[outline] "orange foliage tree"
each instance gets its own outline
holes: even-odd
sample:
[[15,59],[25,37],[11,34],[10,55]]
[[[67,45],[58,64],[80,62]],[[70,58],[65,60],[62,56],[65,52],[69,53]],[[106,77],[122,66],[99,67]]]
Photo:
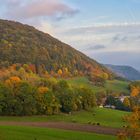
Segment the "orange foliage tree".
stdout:
[[16,90],[18,86],[18,85],[21,81],[22,80],[18,77],[16,76],[12,76],[14,77],[11,77],[5,81],[6,86],[10,87],[12,91],[13,95],[17,94],[16,93]]
[[118,134],[118,139],[121,140],[127,140],[127,138],[133,140],[140,140],[139,137],[140,139],[140,106],[135,106],[133,109],[133,113],[130,115],[124,117],[126,118],[124,118],[126,122],[128,122],[129,125],[125,128],[125,130]]
[[63,73],[61,69],[59,69],[58,72],[57,72],[60,77],[61,77]]

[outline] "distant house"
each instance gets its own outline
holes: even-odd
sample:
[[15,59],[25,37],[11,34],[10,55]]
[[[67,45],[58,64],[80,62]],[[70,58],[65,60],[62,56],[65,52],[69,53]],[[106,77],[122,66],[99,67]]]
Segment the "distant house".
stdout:
[[100,104],[99,108],[103,108],[105,106],[101,105]]
[[123,102],[125,98],[130,98],[130,96],[126,96],[122,95],[123,96],[116,97],[114,98],[118,99],[122,102]]
[[117,108],[113,105],[105,105],[104,108],[116,109],[114,108]]

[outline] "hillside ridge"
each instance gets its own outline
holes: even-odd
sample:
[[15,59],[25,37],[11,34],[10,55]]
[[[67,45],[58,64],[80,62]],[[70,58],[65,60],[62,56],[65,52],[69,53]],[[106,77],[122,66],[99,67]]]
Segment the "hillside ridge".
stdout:
[[109,70],[110,70],[115,73],[119,76],[123,77],[129,80],[140,80],[140,72],[134,68],[130,66],[124,65],[116,65],[106,64],[105,66],[109,68]]
[[102,65],[100,64],[96,61],[90,58],[84,54],[73,48],[69,45],[60,41],[57,39],[46,33],[44,33],[31,26],[24,24],[22,24],[18,22],[5,20],[0,19],[0,33],[1,31],[0,38],[0,67],[7,66],[17,63],[24,64],[32,64],[36,66],[36,70],[37,72],[41,71],[38,69],[43,69],[49,71],[57,71],[61,69],[67,68],[72,74],[76,73],[77,71],[84,74],[91,73],[98,75],[105,73],[109,74],[107,75],[112,75],[112,73]]

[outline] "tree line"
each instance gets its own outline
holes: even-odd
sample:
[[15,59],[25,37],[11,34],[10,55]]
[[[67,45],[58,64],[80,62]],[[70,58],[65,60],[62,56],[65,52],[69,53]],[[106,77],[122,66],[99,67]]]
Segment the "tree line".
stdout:
[[96,99],[92,90],[86,87],[73,87],[65,80],[57,80],[54,78],[45,79],[41,78],[39,79],[37,84],[33,85],[27,81],[22,80],[18,77],[17,76],[13,76],[2,82],[0,84],[0,115],[50,115],[57,114],[61,112],[65,112],[68,113],[73,111],[86,110],[96,106]]

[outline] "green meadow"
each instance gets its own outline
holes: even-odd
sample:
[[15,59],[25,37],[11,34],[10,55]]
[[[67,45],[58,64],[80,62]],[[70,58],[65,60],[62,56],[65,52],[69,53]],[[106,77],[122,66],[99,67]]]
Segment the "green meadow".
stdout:
[[117,127],[121,127],[126,124],[123,122],[122,117],[128,114],[128,112],[121,111],[109,109],[101,108],[97,108],[89,111],[85,111],[75,112],[70,115],[68,114],[64,114],[49,116],[37,116],[15,117],[0,117],[0,121],[12,121],[29,122],[42,122],[55,121],[70,122],[86,124],[100,123],[100,125],[104,126]]
[[129,89],[128,88],[129,82],[125,81],[113,80],[107,81],[104,87],[100,87],[94,86],[93,85],[87,78],[83,77],[77,77],[79,78],[74,78],[68,79],[68,81],[71,85],[75,86],[76,85],[83,87],[81,86],[86,86],[92,89],[93,89],[94,92],[100,92],[108,90],[108,91],[119,92],[119,93],[122,92],[127,94],[129,93]]
[[52,129],[45,128],[31,127],[9,126],[0,126],[0,140],[115,140],[116,138],[114,136],[102,135],[90,133],[80,132],[68,131],[64,130]]

